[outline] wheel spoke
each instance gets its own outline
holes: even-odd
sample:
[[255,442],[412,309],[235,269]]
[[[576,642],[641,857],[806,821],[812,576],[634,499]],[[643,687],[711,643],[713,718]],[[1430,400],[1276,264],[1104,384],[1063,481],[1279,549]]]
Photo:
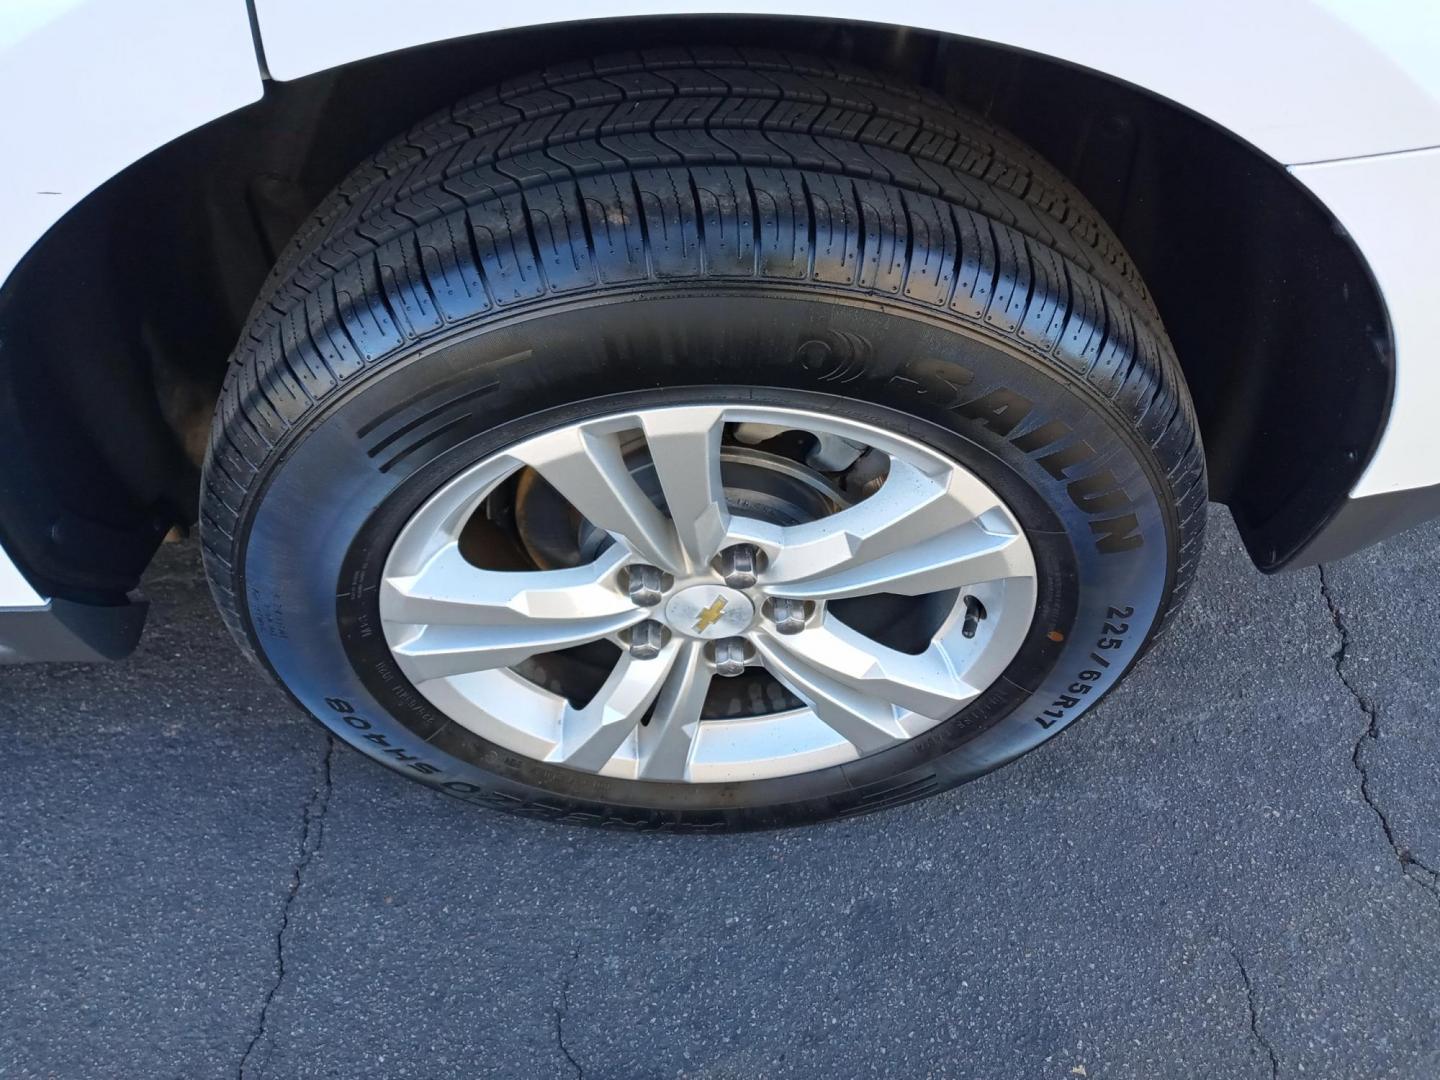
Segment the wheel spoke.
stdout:
[[923,652],[914,655],[887,647],[827,614],[818,626],[794,635],[763,634],[769,649],[763,650],[767,660],[798,665],[855,693],[938,720],[952,715],[973,698],[977,692],[957,675],[942,645],[934,642]]
[[636,609],[616,583],[626,558],[624,550],[610,547],[592,563],[572,568],[538,571],[495,571],[480,569],[464,559],[457,542],[450,542],[429,558],[416,574],[389,576],[382,581],[379,602],[382,619],[396,623],[474,625],[501,625],[607,617]]
[[624,540],[638,555],[672,572],[682,572],[686,566],[674,529],[664,514],[642,490],[625,463],[618,432],[575,425],[525,441],[512,452],[514,457],[532,467],[583,515],[596,526]]
[[[837,514],[781,530],[781,546],[761,580],[767,591],[780,595],[854,595],[871,591],[902,591],[881,583],[890,578],[903,586],[906,563],[914,564],[918,548],[935,540],[934,552],[925,557],[933,564],[952,534],[972,522],[981,533],[977,518],[999,504],[990,490],[960,470],[950,470],[936,477],[899,458],[892,459],[890,473],[876,493]],[[837,576],[854,592],[835,594],[825,582]],[[873,573],[876,588],[867,584],[873,574],[860,568],[885,560]]]
[[590,565],[551,571],[502,572],[481,570],[466,562],[453,541],[432,556],[417,574],[384,578],[379,599],[381,619],[403,635],[392,647],[408,677],[417,682],[480,670],[511,666],[533,655],[594,641],[646,618],[614,585],[624,559],[624,551],[613,547]]
[[800,582],[787,582],[766,590],[792,598],[824,598],[832,600],[883,592],[911,597],[1012,577],[1034,575],[1034,561],[1028,544],[1017,534],[996,534],[985,529],[977,522],[968,522],[918,545],[869,560],[858,560],[843,564],[832,572]]
[[717,407],[683,407],[658,410],[642,414],[642,424],[673,525],[692,569],[701,569],[719,550],[729,526],[729,514],[724,495],[720,465],[720,451],[724,411]]
[[638,749],[638,774],[639,779],[680,781],[687,778],[689,761],[700,722],[701,713],[712,677],[712,667],[705,658],[702,642],[688,641],[682,644],[674,664],[657,699],[649,723],[637,729]]
[[853,745],[860,755],[884,749],[904,740],[907,736],[889,703],[856,690],[814,666],[783,646],[778,638],[757,634],[754,645],[768,670],[799,698],[811,707],[819,719]]
[[608,678],[590,702],[581,708],[568,707],[563,715],[560,742],[550,760],[572,767],[598,772],[612,759],[635,730],[645,713],[666,685],[681,652],[679,643],[673,639],[652,659],[639,660],[628,653],[623,654]]

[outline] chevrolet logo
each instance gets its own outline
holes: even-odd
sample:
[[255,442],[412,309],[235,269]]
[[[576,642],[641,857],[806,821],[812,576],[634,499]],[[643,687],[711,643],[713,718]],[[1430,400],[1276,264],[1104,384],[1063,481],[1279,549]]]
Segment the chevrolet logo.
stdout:
[[709,606],[701,610],[694,627],[695,633],[703,633],[719,620],[727,604],[727,600],[722,596],[717,596]]

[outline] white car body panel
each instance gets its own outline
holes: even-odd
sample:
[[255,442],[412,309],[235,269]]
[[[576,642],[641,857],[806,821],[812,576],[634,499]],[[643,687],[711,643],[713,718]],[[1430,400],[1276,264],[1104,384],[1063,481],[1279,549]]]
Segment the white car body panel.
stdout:
[[410,0],[400,9],[387,0],[255,0],[268,68],[276,79],[291,79],[397,49],[528,25],[628,16],[719,14],[784,15],[900,25],[1007,45],[1064,60],[1140,86],[1202,114],[1286,165],[1440,145],[1440,6],[1420,0],[1007,0],[1003,3],[952,0],[735,0],[702,4],[683,0],[548,0],[539,20],[536,9],[441,0]]
[[27,581],[9,558],[0,549],[0,610],[42,607],[46,602]]
[[[1397,344],[1397,397],[1378,452],[1353,494],[1366,495],[1440,483],[1440,455],[1426,404],[1440,399],[1440,366],[1431,354],[1440,329],[1440,307],[1430,298],[1440,217],[1413,212],[1430,206],[1440,186],[1440,148],[1440,115],[1440,6],[1413,0],[1010,0],[1005,5],[948,0],[905,0],[879,8],[870,0],[734,0],[722,5],[666,0],[550,0],[543,23],[627,16],[707,14],[789,15],[872,22],[880,9],[888,22],[1021,48],[1108,74],[1171,99],[1226,128],[1285,165],[1327,204],[1353,234],[1385,294]],[[0,119],[7,160],[0,174],[0,281],[9,276],[25,254],[66,212],[110,178],[162,144],[261,97],[263,86],[245,0],[10,0],[0,12],[0,99],[10,104]],[[536,23],[534,12],[452,0],[412,0],[398,8],[387,0],[254,0],[268,71],[286,80],[394,50]],[[46,604],[0,549],[0,609]]]

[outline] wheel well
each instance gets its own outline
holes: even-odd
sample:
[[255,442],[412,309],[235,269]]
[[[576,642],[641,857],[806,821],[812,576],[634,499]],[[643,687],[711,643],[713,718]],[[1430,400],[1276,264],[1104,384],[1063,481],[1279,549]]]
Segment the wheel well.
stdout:
[[694,40],[797,49],[865,64],[926,85],[988,116],[1034,146],[1081,188],[1122,238],[1145,277],[1176,346],[1201,421],[1213,499],[1229,504],[1255,562],[1277,569],[1334,513],[1363,469],[1385,424],[1393,377],[1392,345],[1383,302],[1362,258],[1329,213],[1280,166],[1203,119],[1142,90],[1054,60],[983,43],[891,28],[803,20],[672,17],[566,25],[496,34],[394,54],[289,83],[269,83],[263,100],[177,140],[127,169],[77,206],[36,245],[0,293],[0,541],[42,592],[72,599],[110,601],[132,588],[167,528],[195,520],[199,460],[229,351],[276,253],[307,214],[354,165],[409,124],[478,88],[545,64],[615,49],[680,45]]

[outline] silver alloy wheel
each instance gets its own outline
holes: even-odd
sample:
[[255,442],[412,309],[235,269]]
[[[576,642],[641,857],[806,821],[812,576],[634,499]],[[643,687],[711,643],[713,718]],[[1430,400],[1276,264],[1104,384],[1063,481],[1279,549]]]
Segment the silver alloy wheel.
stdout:
[[[809,772],[893,747],[948,719],[985,690],[1015,657],[1033,619],[1036,594],[1034,558],[1020,525],[995,492],[964,467],[920,443],[874,426],[802,409],[718,405],[656,407],[585,420],[529,438],[465,470],[428,499],[399,532],[384,568],[379,604],[384,635],[404,674],[432,704],[472,732],[504,748],[546,762],[614,777],[675,782],[733,782]],[[813,520],[781,524],[729,509],[722,477],[722,438],[737,431],[810,433],[824,472],[829,447],[882,454],[886,467],[862,498]],[[494,492],[527,467],[549,483],[604,542],[579,565],[543,570],[482,570],[462,555],[461,531]],[[941,593],[948,605],[924,648],[906,652],[861,633],[830,608],[836,601],[883,594],[917,599]],[[599,690],[582,705],[515,669],[539,655],[606,640],[621,648]],[[788,691],[788,707],[714,719],[703,714],[713,677],[760,666]],[[637,461],[654,471],[660,497],[646,494]]]

